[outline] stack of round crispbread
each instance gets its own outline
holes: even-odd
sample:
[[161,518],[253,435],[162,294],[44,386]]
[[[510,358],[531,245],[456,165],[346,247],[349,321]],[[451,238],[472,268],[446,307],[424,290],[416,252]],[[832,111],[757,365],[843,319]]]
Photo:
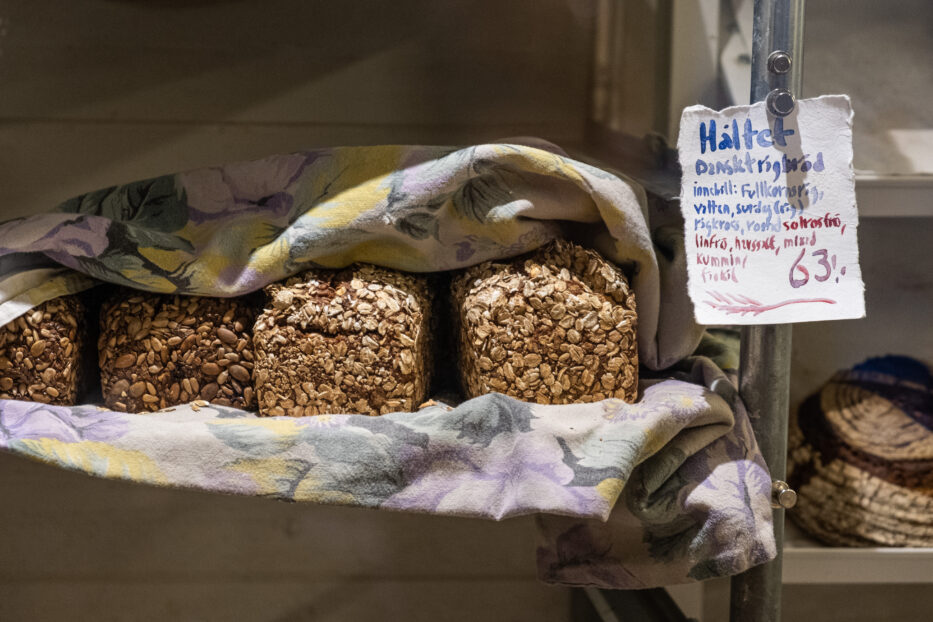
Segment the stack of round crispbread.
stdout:
[[790,485],[798,492],[798,505],[788,514],[808,533],[829,544],[847,546],[933,546],[933,379],[928,368],[918,361],[904,357],[882,357],[868,360],[852,369],[838,373],[802,404],[790,427],[788,472]]

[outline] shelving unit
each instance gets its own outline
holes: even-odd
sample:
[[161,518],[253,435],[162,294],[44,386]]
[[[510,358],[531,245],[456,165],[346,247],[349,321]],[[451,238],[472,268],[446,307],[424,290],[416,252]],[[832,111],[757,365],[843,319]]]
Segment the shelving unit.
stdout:
[[[928,30],[933,6],[920,0],[886,3],[857,0],[825,0],[807,2],[803,87],[803,97],[835,93],[850,94],[854,108],[856,191],[861,220],[859,234],[868,316],[862,320],[794,325],[792,338],[790,411],[839,369],[848,368],[872,355],[909,354],[933,364],[933,330],[928,319],[933,300],[933,266],[927,249],[933,236],[933,109],[929,105],[933,92],[928,76],[933,57],[933,43]],[[928,584],[933,583],[933,549],[851,548],[828,547],[808,538],[789,520],[785,537],[783,578],[786,600],[798,619],[818,619],[824,609],[830,619],[884,619],[914,620],[906,611],[929,611],[933,605]],[[751,52],[753,2],[735,0],[714,20],[715,8],[704,3],[694,23],[705,25],[710,48],[718,52],[718,76],[722,83],[720,106],[744,103]],[[704,77],[692,76],[693,99],[715,107],[715,89],[708,71]],[[892,587],[890,591],[866,589],[844,603],[840,598],[846,587],[873,585]],[[714,619],[725,614],[723,587],[716,586],[703,595],[720,604]],[[909,600],[891,604],[890,613],[883,613],[886,594],[911,595]],[[707,56],[693,51],[700,68],[709,66]],[[819,588],[829,597],[824,603],[815,598]],[[805,593],[811,606],[796,599]]]
[[[852,97],[854,110],[856,189],[861,221],[859,235],[868,314],[866,319],[815,325],[795,325],[791,399],[792,410],[837,369],[847,368],[873,355],[908,354],[933,364],[933,329],[928,322],[928,310],[933,303],[933,263],[925,249],[933,235],[933,178],[930,105],[931,83],[925,76],[933,59],[933,44],[925,26],[933,16],[929,3],[912,0],[884,5],[874,2],[829,0],[808,3],[804,92],[806,96],[843,91]],[[933,548],[847,548],[827,546],[809,538],[788,520],[783,575],[790,597],[805,590],[811,596],[819,585],[828,594],[836,595],[842,585],[871,595],[875,601],[886,597],[884,589],[871,590],[870,585],[889,586],[902,600],[906,595],[916,611],[929,611],[933,578]],[[881,610],[881,602],[863,603],[866,617],[869,604]],[[903,602],[891,608],[904,614]]]

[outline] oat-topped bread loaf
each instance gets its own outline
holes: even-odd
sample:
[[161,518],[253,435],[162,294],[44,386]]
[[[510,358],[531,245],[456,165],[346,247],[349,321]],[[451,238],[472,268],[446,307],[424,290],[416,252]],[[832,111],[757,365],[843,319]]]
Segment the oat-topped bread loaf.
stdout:
[[458,322],[459,359],[463,385],[468,398],[495,391],[529,402],[556,404],[598,401],[613,396],[633,403],[637,394],[638,367],[635,298],[622,271],[597,253],[569,242],[558,240],[547,245],[532,254],[507,261],[482,263],[465,271],[452,283],[452,297]]
[[63,296],[43,303],[0,329],[0,398],[24,400],[60,405],[73,405],[76,401],[80,377],[80,360],[85,338],[84,307],[75,296]]
[[382,414],[416,409],[426,398],[430,380],[431,361],[430,334],[431,298],[425,278],[368,265],[355,265],[343,270],[312,270],[266,288],[267,303],[254,328],[256,359],[255,383],[260,414],[269,416],[284,415],[297,416],[330,413]]
[[113,409],[131,412],[151,411],[199,399],[222,405],[249,409],[254,403],[254,391],[251,385],[253,358],[250,334],[255,313],[247,300],[164,295],[124,291],[105,303],[101,313],[101,332],[99,340],[99,360],[103,395],[106,405]]

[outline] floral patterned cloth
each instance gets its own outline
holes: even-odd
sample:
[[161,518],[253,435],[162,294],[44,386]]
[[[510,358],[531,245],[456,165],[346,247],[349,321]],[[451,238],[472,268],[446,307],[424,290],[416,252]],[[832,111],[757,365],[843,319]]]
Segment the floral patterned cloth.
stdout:
[[545,581],[618,587],[647,587],[738,572],[774,557],[768,476],[729,378],[705,356],[686,359],[701,339],[680,281],[685,273],[682,250],[668,229],[649,230],[645,196],[638,187],[614,175],[568,158],[551,145],[486,144],[464,149],[429,147],[341,148],[311,151],[157,178],[81,195],[52,213],[0,223],[0,325],[42,301],[105,281],[151,291],[226,296],[245,294],[310,266],[341,267],[358,260],[411,271],[441,271],[520,254],[561,235],[587,241],[631,273],[638,304],[640,356],[647,366],[678,376],[645,381],[637,404],[615,401],[567,406],[538,406],[491,393],[451,408],[440,403],[415,412],[373,417],[339,415],[302,418],[263,418],[231,408],[182,406],[143,416],[113,412],[91,405],[64,408],[0,399],[0,449],[90,474],[154,484],[296,500],[497,519],[540,512],[539,568]]
[[[673,407],[665,416],[690,419],[683,429],[655,453],[634,468],[607,520],[590,520],[542,514],[537,517],[539,532],[538,561],[539,575],[544,581],[572,585],[594,585],[607,588],[644,588],[729,575],[774,558],[776,553],[769,496],[772,482],[757,446],[744,406],[737,396],[734,373],[727,376],[705,356],[692,356],[670,371],[676,378],[649,385],[644,394],[652,390],[672,391],[671,383],[683,381],[711,387],[702,393],[712,409],[731,404],[735,421],[701,422],[686,413],[689,409]],[[697,351],[716,355],[719,366],[735,357],[738,350],[709,334]],[[709,441],[717,427],[724,434]]]

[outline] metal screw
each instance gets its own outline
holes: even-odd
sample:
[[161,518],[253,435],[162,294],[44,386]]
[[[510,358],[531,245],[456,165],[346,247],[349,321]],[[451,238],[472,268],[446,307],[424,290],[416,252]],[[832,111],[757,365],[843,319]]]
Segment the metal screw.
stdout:
[[795,98],[791,92],[785,89],[774,89],[768,95],[766,99],[767,108],[770,113],[775,116],[784,117],[788,115],[794,110],[796,102]]
[[767,60],[767,67],[770,72],[776,74],[784,74],[790,71],[792,60],[790,55],[786,52],[782,50],[777,50],[770,54]]
[[772,484],[772,497],[771,504],[774,509],[780,508],[789,509],[795,506],[797,501],[797,494],[786,482],[779,480],[775,480]]

